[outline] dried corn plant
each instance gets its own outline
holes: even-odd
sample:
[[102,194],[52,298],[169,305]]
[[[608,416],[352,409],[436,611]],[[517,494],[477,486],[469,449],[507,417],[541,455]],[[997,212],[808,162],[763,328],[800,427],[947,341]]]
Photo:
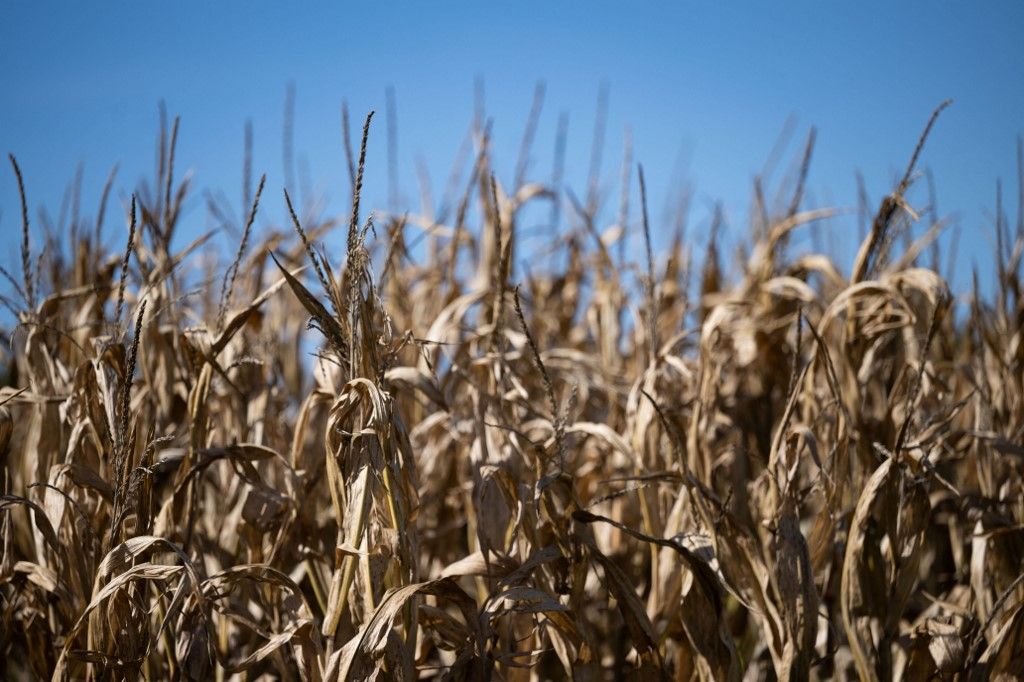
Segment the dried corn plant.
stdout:
[[[227,269],[210,264],[209,234],[175,250],[189,181],[174,178],[178,121],[162,127],[157,175],[125,207],[124,249],[108,253],[101,238],[109,182],[94,229],[76,214],[69,239],[51,234],[41,250],[27,218],[30,185],[10,158],[22,220],[21,273],[4,272],[15,325],[9,330],[6,384],[0,391],[1,482],[0,675],[7,679],[575,679],[991,679],[1024,676],[1024,310],[1020,274],[1024,226],[1012,234],[999,206],[996,300],[971,295],[959,309],[940,274],[918,265],[943,224],[934,216],[918,242],[906,238],[918,217],[906,197],[927,128],[902,180],[882,202],[848,276],[825,254],[788,255],[788,237],[833,213],[800,209],[813,133],[789,202],[775,215],[758,187],[750,247],[725,269],[716,226],[702,266],[680,229],[661,259],[653,252],[642,168],[634,175],[627,145],[619,223],[601,232],[597,197],[570,201],[570,229],[552,234],[549,267],[520,272],[524,212],[562,199],[558,184],[528,182],[524,163],[508,186],[494,172],[487,127],[476,128],[469,178],[437,212],[363,218],[360,202],[370,117],[357,147],[347,145],[352,211],[341,220],[325,219],[247,177],[243,222],[212,200],[210,209],[238,244]],[[257,231],[260,209],[279,200],[291,224]],[[621,243],[630,229],[646,244],[640,264],[629,263]],[[345,237],[342,256],[324,247],[333,234]],[[628,227],[631,198],[642,217]]]

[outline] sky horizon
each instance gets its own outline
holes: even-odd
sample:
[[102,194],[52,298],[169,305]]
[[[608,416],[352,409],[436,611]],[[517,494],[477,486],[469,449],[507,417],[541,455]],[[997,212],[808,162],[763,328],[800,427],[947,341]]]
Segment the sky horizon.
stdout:
[[[986,288],[992,286],[996,182],[1002,181],[1003,205],[1012,227],[1018,216],[1017,139],[1024,130],[1024,95],[1013,75],[1024,73],[1024,48],[1018,47],[1024,16],[1021,3],[987,2],[983,12],[969,6],[908,3],[892,9],[878,3],[829,9],[802,3],[710,9],[701,5],[656,3],[627,12],[610,3],[540,5],[349,7],[312,3],[295,12],[278,5],[249,10],[239,3],[68,5],[55,12],[27,2],[13,2],[0,32],[5,48],[0,56],[0,151],[16,155],[24,173],[36,246],[40,243],[40,205],[56,220],[65,190],[82,163],[82,213],[94,216],[103,184],[113,164],[121,164],[112,198],[123,205],[141,177],[153,176],[159,101],[181,118],[176,177],[192,171],[196,182],[178,246],[213,226],[204,208],[203,190],[222,192],[241,214],[243,137],[246,120],[254,126],[254,174],[267,173],[267,191],[257,225],[281,224],[285,215],[281,189],[286,182],[282,134],[287,89],[294,87],[294,154],[298,186],[306,174],[331,215],[345,212],[347,186],[339,108],[347,100],[355,130],[369,109],[377,110],[369,146],[365,202],[368,209],[388,206],[387,89],[395,93],[400,210],[419,210],[418,169],[425,169],[437,205],[475,112],[478,80],[493,131],[497,176],[509,185],[537,83],[544,82],[545,95],[527,178],[545,181],[551,176],[558,120],[568,118],[566,181],[577,195],[585,194],[599,92],[607,86],[608,104],[600,178],[609,195],[601,226],[615,222],[624,133],[631,130],[634,161],[645,165],[657,248],[671,239],[662,208],[685,186],[692,190],[688,235],[699,252],[718,201],[728,223],[730,247],[744,241],[754,177],[777,155],[767,186],[770,197],[798,162],[811,126],[817,133],[803,208],[832,206],[846,211],[819,232],[847,270],[856,242],[857,173],[862,173],[873,211],[899,178],[931,112],[945,99],[955,100],[935,125],[919,165],[933,173],[940,213],[960,227],[954,290],[965,291],[974,264]],[[0,228],[5,268],[17,270],[20,211],[13,174],[6,162],[0,182]],[[106,220],[107,243],[122,243],[126,229],[113,202]],[[909,196],[917,209],[929,203],[923,177]],[[636,226],[640,217],[634,168],[630,220]],[[812,247],[809,230],[794,235],[797,252]],[[954,231],[946,231],[941,243],[949,249]]]

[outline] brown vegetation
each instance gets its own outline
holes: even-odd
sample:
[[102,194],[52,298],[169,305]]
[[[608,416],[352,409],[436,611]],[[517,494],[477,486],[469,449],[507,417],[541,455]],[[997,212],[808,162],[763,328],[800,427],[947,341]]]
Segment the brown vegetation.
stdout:
[[[934,215],[919,241],[903,240],[916,216],[904,197],[916,162],[878,209],[848,278],[825,255],[786,256],[790,233],[831,213],[799,210],[810,145],[792,199],[778,216],[757,201],[749,251],[727,282],[714,240],[697,278],[686,241],[678,234],[663,260],[652,254],[643,173],[639,177],[645,261],[636,267],[612,251],[621,231],[598,232],[592,196],[567,216],[578,229],[553,237],[550,267],[532,269],[513,282],[523,207],[559,198],[559,188],[522,181],[504,186],[491,171],[486,128],[477,129],[471,178],[444,213],[361,221],[360,200],[369,117],[360,149],[349,153],[353,202],[345,224],[299,216],[285,195],[292,225],[254,240],[254,216],[277,195],[260,181],[238,235],[237,257],[224,274],[199,266],[204,237],[178,252],[171,248],[188,183],[173,179],[176,124],[162,139],[158,181],[131,201],[126,251],[106,253],[93,230],[77,229],[66,246],[33,251],[21,175],[24,234],[21,277],[5,272],[18,321],[0,415],[2,557],[0,567],[0,674],[8,678],[167,679],[171,678],[402,679],[638,679],[979,678],[1024,675],[1024,309],[1019,272],[1024,226],[1011,239],[1000,209],[997,217],[999,289],[990,304],[975,294],[959,315],[942,276],[917,264],[942,225]],[[332,229],[346,230],[346,254],[334,258],[320,245]],[[321,350],[311,360],[299,347],[312,328]]]

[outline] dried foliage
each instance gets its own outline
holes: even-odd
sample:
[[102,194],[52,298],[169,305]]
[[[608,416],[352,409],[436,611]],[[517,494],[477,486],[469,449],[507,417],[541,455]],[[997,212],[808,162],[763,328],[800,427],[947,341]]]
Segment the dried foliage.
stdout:
[[[21,279],[6,274],[18,325],[6,337],[13,351],[1,400],[0,676],[9,679],[457,679],[606,679],[1009,678],[1024,675],[1024,305],[1019,274],[1024,228],[1012,236],[999,210],[997,302],[974,296],[958,312],[942,276],[916,264],[941,224],[896,253],[916,216],[905,197],[915,166],[882,202],[848,277],[825,255],[786,256],[790,233],[832,213],[799,210],[813,132],[792,194],[772,216],[760,193],[748,252],[733,268],[722,269],[716,222],[704,265],[696,268],[681,233],[661,257],[653,251],[642,171],[636,172],[645,246],[640,265],[626,262],[632,155],[627,145],[619,225],[598,233],[596,183],[566,217],[573,228],[553,233],[550,250],[517,277],[524,207],[560,202],[560,169],[553,184],[527,182],[525,161],[508,187],[493,175],[487,127],[477,127],[471,175],[437,213],[360,218],[360,198],[370,118],[356,159],[346,139],[353,197],[341,259],[321,246],[338,224],[284,198],[293,224],[260,232],[253,223],[274,193],[252,188],[247,154],[244,225],[222,220],[239,239],[235,261],[214,271],[196,255],[208,238],[172,249],[189,180],[173,180],[177,121],[162,131],[157,180],[132,198],[125,249],[107,250],[91,229],[34,250],[25,208]],[[27,185],[11,157],[23,207]]]

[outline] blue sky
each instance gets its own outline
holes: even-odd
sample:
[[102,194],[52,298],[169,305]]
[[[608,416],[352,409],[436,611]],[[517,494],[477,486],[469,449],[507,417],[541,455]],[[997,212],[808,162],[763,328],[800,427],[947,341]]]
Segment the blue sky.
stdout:
[[[5,2],[0,30],[0,151],[14,153],[22,165],[34,218],[40,204],[56,217],[64,190],[80,162],[84,163],[83,212],[93,215],[104,179],[115,161],[121,165],[115,196],[124,201],[140,178],[153,175],[158,101],[182,117],[177,174],[192,169],[197,187],[224,191],[239,212],[244,122],[251,118],[255,132],[255,169],[269,176],[261,224],[283,218],[282,123],[286,87],[292,81],[296,91],[295,153],[334,212],[347,204],[339,108],[345,98],[357,122],[372,107],[380,114],[371,136],[366,198],[372,207],[386,205],[385,88],[395,87],[402,206],[417,210],[416,160],[422,157],[438,200],[473,114],[474,78],[483,79],[487,114],[493,118],[498,177],[509,183],[536,81],[545,80],[547,93],[529,175],[546,180],[551,172],[556,123],[561,112],[569,116],[567,180],[583,195],[599,87],[606,81],[610,94],[602,184],[617,193],[623,130],[632,127],[635,158],[646,166],[657,243],[668,243],[668,231],[658,229],[661,207],[684,182],[694,189],[689,232],[698,246],[705,240],[713,203],[722,200],[734,243],[743,237],[753,177],[762,170],[788,121],[795,121],[793,136],[768,188],[775,188],[798,158],[810,125],[818,129],[806,205],[856,207],[856,171],[863,172],[874,209],[902,170],[932,109],[947,97],[956,101],[940,120],[921,160],[934,173],[941,213],[957,215],[962,231],[956,288],[966,287],[972,262],[990,280],[995,182],[1002,178],[1011,225],[1017,210],[1016,138],[1024,131],[1024,2],[995,0],[988,2],[743,3],[677,2],[362,3],[120,2]],[[19,209],[13,176],[6,164],[0,175],[0,263],[15,267]],[[856,225],[851,217],[832,221],[825,229],[832,247],[847,255],[855,246]],[[182,240],[212,226],[197,192],[185,217]],[[125,229],[112,209],[106,231],[112,242],[122,243]],[[927,202],[923,181],[912,198],[919,207]],[[611,198],[604,223],[613,222],[618,198]],[[796,238],[794,248],[810,247],[807,237]]]

